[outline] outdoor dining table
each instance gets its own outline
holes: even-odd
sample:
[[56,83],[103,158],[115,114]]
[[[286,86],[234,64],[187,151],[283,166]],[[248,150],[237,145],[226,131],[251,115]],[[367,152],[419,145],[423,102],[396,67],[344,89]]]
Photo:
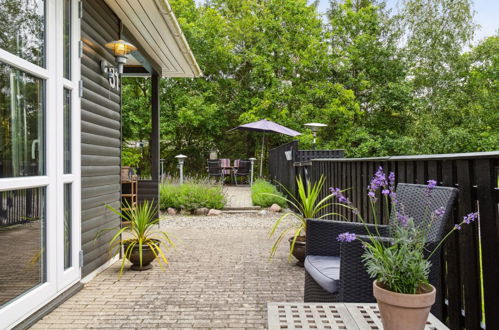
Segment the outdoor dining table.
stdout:
[[[335,330],[339,329],[348,330],[382,330],[383,328],[377,304],[373,303],[282,303],[272,302],[267,304],[268,316],[268,330],[295,329],[330,329]],[[426,325],[425,330],[449,330],[446,326],[434,316],[430,314]]]

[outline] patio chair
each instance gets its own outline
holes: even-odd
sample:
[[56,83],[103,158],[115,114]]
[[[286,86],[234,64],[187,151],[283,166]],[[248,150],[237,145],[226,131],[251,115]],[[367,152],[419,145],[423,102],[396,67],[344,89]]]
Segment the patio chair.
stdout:
[[234,181],[237,187],[237,178],[240,177],[248,177],[250,174],[250,166],[251,162],[248,160],[239,160],[237,169],[236,167],[233,172],[234,180]]
[[[339,243],[336,238],[341,233],[348,232],[360,235],[368,235],[363,223],[323,220],[307,219],[307,233],[305,269],[305,279],[304,302],[375,302],[372,292],[372,280],[366,271],[361,257],[364,252],[363,243],[357,240],[350,243]],[[428,250],[432,250],[442,237],[457,194],[457,189],[446,187],[437,187],[433,188],[429,202],[429,210],[435,210],[441,207],[445,207],[445,212],[439,221],[428,222],[428,216],[424,214],[428,200],[426,196],[427,187],[422,185],[399,183],[396,190],[398,203],[396,209],[391,209],[389,225],[378,225],[378,230],[383,240],[390,240],[391,230],[397,218],[397,212],[402,208],[405,215],[413,218],[416,225],[429,225]],[[432,311],[437,317],[441,315],[441,252],[436,252],[430,260],[432,265],[429,276],[429,282],[437,288],[437,299]],[[376,225],[367,225],[372,233]]]
[[207,162],[208,164],[208,168],[207,166],[208,172],[208,177],[217,177],[221,179],[223,182],[225,175],[223,169],[221,165],[221,160],[208,160]]

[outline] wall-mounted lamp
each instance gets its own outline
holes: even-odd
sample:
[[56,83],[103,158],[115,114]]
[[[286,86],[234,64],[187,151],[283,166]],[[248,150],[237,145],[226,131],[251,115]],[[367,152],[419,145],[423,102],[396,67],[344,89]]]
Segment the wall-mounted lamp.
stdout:
[[327,127],[327,124],[317,123],[307,123],[303,125],[311,129],[313,134],[314,139],[313,142],[314,150],[316,146],[316,139],[318,130],[323,127]]
[[[117,64],[116,69],[119,75],[123,73],[123,67],[127,60],[128,54],[138,49],[130,43],[123,40],[117,40],[106,44],[105,47],[112,50]],[[112,78],[114,73],[109,69],[116,68],[110,65],[105,61],[101,61],[101,68],[102,72],[108,73],[108,78]]]

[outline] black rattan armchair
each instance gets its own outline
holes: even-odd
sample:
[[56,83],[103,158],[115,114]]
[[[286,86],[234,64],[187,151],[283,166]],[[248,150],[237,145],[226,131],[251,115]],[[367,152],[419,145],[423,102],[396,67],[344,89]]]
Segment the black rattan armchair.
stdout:
[[[358,235],[368,235],[365,226],[360,223],[337,221],[307,219],[307,233],[305,269],[305,283],[304,302],[375,302],[372,292],[372,280],[366,271],[361,259],[364,249],[361,242],[357,240],[350,243],[341,243],[337,241],[338,235],[345,232],[354,233]],[[412,217],[417,225],[423,224],[430,226],[428,237],[429,250],[437,244],[443,236],[447,222],[457,194],[457,189],[446,187],[436,187],[432,189],[431,198],[427,198],[427,186],[421,185],[399,183],[397,187],[397,198],[398,202],[396,208],[391,210],[390,219],[390,224],[397,220],[397,212],[402,208],[405,215]],[[431,284],[437,288],[437,300],[431,312],[439,316],[441,311],[441,255],[439,251],[430,258],[432,265],[429,278]],[[435,210],[441,207],[445,208],[445,214],[437,221],[429,222],[429,216],[424,214],[425,210]],[[391,234],[390,230],[391,225],[378,225],[377,228],[380,235],[389,241]],[[368,225],[371,232],[375,232],[375,225]]]

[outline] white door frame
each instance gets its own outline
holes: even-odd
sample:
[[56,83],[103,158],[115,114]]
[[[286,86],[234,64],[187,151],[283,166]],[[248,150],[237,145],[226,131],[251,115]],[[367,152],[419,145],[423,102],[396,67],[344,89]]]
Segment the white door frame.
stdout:
[[[11,328],[53,299],[66,289],[79,281],[81,277],[81,269],[79,259],[79,252],[81,248],[81,202],[80,101],[79,88],[81,59],[79,57],[80,23],[77,0],[71,0],[72,11],[71,34],[71,80],[63,79],[63,0],[45,0],[45,48],[46,68],[35,65],[0,48],[0,61],[30,74],[45,81],[45,103],[44,107],[45,129],[45,146],[39,146],[45,148],[45,175],[32,177],[0,178],[0,191],[45,187],[46,223],[46,282],[35,287],[9,302],[0,311],[0,328]],[[63,88],[71,90],[72,110],[71,146],[72,174],[64,174],[63,155]],[[71,266],[64,271],[64,230],[63,183],[72,183],[72,221]]]

